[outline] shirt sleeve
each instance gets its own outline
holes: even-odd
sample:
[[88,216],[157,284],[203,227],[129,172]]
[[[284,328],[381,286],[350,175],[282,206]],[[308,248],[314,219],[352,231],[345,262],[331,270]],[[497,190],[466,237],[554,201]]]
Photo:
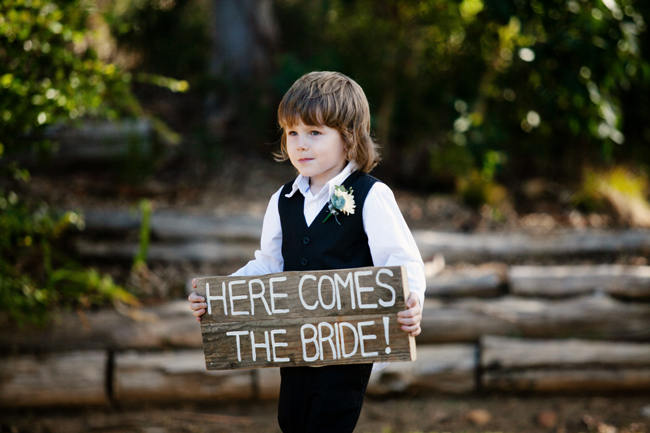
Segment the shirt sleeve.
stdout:
[[232,276],[246,276],[261,275],[273,273],[282,272],[284,267],[282,252],[282,230],[278,207],[279,196],[282,190],[282,187],[272,195],[269,201],[264,218],[260,245],[260,249],[255,251],[255,258],[232,274]]
[[376,182],[371,188],[366,198],[363,209],[363,221],[374,266],[394,266],[405,265],[407,272],[407,277],[410,291],[417,294],[420,302],[420,306],[424,307],[424,297],[426,286],[423,261],[414,239],[398,206],[392,191],[387,185],[381,182]]

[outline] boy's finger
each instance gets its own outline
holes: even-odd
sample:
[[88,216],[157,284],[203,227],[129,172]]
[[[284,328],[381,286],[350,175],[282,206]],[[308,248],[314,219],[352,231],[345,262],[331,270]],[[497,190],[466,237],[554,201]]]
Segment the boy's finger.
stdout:
[[192,288],[196,288],[197,286],[197,281],[195,277],[193,280],[192,278]]
[[398,312],[398,317],[413,317],[420,313],[418,308],[410,308],[409,309]]
[[204,314],[205,313],[205,309],[202,309],[198,310],[194,310],[193,312],[193,316],[194,314],[197,318],[198,317]]
[[418,325],[405,325],[401,326],[401,329],[406,332],[413,332],[419,329],[421,327]]
[[420,322],[418,321],[420,320],[416,320],[416,318],[404,317],[402,318],[398,318],[398,323],[406,325],[412,325]]
[[201,302],[205,300],[206,299],[202,296],[201,296],[194,292],[193,292],[188,296],[188,300],[191,302],[201,301]]

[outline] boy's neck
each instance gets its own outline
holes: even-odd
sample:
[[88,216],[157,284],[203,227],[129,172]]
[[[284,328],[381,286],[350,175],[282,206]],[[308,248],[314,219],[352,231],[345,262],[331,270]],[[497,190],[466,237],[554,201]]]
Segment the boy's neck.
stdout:
[[309,180],[310,190],[313,195],[317,195],[320,191],[325,185],[326,184],[321,185],[317,185],[312,182],[312,178],[310,176]]

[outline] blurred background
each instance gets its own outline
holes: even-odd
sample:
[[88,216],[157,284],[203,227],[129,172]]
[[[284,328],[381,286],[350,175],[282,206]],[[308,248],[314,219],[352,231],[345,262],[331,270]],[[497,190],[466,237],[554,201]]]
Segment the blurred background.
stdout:
[[198,330],[185,301],[192,276],[230,274],[253,256],[269,196],[296,174],[288,162],[275,163],[270,154],[279,147],[276,105],[295,79],[312,70],[337,70],[359,82],[370,102],[373,132],[384,161],[371,173],[391,186],[427,265],[427,299],[418,362],[374,374],[358,432],[449,431],[541,431],[647,432],[650,418],[650,188],[650,63],[649,2],[640,0],[312,0],[73,0],[67,1],[3,0],[0,15],[0,344],[5,372],[0,372],[0,431],[275,431],[274,398],[279,380],[274,369],[206,374]]

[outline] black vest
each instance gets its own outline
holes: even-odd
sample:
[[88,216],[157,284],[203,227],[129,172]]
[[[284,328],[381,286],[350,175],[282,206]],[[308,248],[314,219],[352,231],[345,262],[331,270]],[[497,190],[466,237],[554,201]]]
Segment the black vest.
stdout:
[[296,191],[290,199],[285,196],[292,190],[293,181],[285,184],[279,197],[278,206],[282,230],[282,253],[284,261],[284,271],[329,270],[368,266],[374,266],[368,244],[368,239],[364,230],[362,214],[365,200],[370,189],[377,179],[363,172],[355,171],[347,177],[343,184],[346,189],[352,188],[355,202],[355,214],[346,215],[341,212],[337,216],[340,226],[332,215],[324,224],[323,221],[330,212],[327,203],[308,227],[304,215],[304,197],[300,191]]

